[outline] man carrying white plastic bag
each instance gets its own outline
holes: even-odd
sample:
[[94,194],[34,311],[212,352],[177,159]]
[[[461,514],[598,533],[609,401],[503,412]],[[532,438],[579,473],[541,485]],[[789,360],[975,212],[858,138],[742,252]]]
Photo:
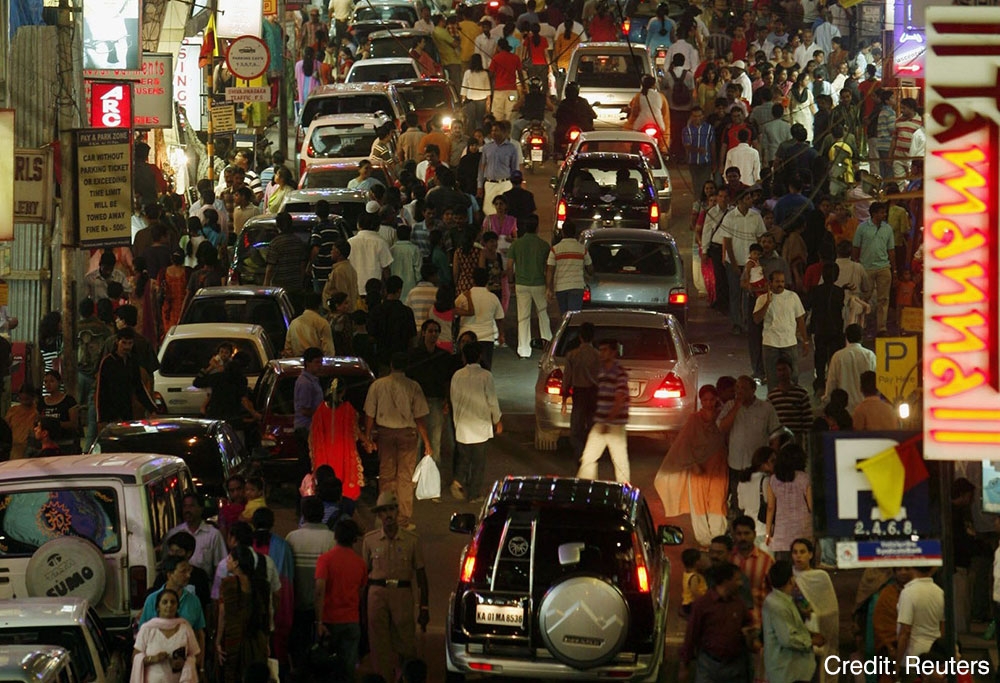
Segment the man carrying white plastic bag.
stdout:
[[450,490],[454,498],[475,503],[483,501],[483,486],[488,442],[495,436],[502,433],[501,413],[492,374],[479,364],[481,351],[479,344],[468,344],[461,350],[465,366],[456,372],[451,381],[450,400],[455,428],[456,452],[455,456],[454,477]]
[[433,499],[437,502],[439,502],[441,487],[440,473],[432,455],[424,455],[419,462],[414,471],[412,481],[416,484],[415,491],[415,495],[416,499],[421,500]]

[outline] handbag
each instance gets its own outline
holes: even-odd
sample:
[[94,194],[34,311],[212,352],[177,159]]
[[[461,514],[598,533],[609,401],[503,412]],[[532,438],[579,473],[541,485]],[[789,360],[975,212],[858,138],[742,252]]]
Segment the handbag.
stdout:
[[419,500],[424,500],[434,498],[439,498],[441,494],[441,486],[440,473],[436,464],[432,456],[428,455],[424,455],[415,469],[412,480],[416,485],[415,490],[415,497]]
[[763,524],[766,524],[767,518],[767,500],[763,490],[767,477],[762,477],[760,481],[759,492],[760,501],[756,520]]

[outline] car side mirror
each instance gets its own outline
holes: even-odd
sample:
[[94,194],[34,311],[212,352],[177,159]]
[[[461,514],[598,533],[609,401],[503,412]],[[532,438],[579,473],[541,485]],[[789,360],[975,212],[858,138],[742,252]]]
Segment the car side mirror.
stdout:
[[680,528],[674,525],[660,525],[657,530],[659,540],[661,545],[681,545],[684,541],[684,533]]
[[563,566],[579,564],[581,559],[581,553],[585,546],[585,542],[572,542],[561,544],[558,548],[558,557],[560,565]]
[[704,355],[708,353],[710,349],[709,345],[704,343],[694,343],[690,345],[690,350],[693,355]]
[[451,518],[449,525],[449,531],[457,533],[472,534],[476,525],[476,518],[474,514],[470,513],[454,513]]

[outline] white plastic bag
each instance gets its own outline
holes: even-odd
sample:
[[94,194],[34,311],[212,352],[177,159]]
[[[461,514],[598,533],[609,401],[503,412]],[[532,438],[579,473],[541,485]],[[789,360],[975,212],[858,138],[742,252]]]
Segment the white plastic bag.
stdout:
[[437,466],[432,456],[426,454],[420,461],[414,471],[412,481],[416,484],[415,491],[415,495],[418,500],[423,500],[441,497],[441,487],[440,474]]

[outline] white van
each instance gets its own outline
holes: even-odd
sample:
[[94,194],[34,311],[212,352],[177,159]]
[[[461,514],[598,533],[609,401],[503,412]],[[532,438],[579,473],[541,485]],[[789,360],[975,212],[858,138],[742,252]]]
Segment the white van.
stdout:
[[[645,45],[630,44],[623,42],[578,43],[571,56],[565,83],[575,82],[579,87],[581,96],[591,104],[598,118],[594,121],[595,129],[609,129],[620,130],[626,117],[622,110],[640,90],[642,76],[654,74],[653,62]],[[561,95],[565,98],[565,84]]]
[[83,683],[76,678],[70,664],[70,655],[62,648],[38,645],[0,646],[0,679],[5,683]]
[[111,453],[106,454],[25,459],[0,463],[0,599],[77,596],[89,600],[110,632],[128,631],[132,618],[142,609],[146,594],[155,576],[159,550],[168,531],[181,522],[183,495],[196,490],[186,464],[178,457],[148,454]]

